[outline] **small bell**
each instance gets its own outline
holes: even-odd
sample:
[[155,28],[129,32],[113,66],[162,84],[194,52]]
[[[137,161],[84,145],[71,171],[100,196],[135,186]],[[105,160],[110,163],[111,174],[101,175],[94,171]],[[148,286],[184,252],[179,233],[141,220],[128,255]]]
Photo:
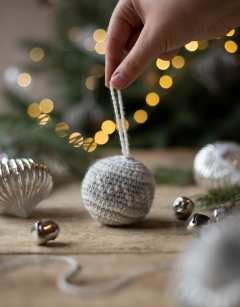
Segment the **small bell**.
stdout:
[[57,223],[51,220],[44,219],[37,222],[32,226],[31,230],[31,234],[33,241],[39,245],[43,245],[47,243],[47,241],[54,240],[56,239],[60,231],[59,227]]
[[212,218],[213,222],[218,223],[232,218],[235,217],[235,213],[227,206],[225,205],[220,205],[213,211],[213,215]]
[[189,198],[185,197],[178,197],[174,202],[172,207],[173,209],[174,215],[179,219],[186,219],[192,214],[194,207],[194,203]]
[[198,235],[199,231],[204,228],[210,228],[212,223],[210,218],[208,216],[201,214],[196,213],[194,214],[188,218],[185,224],[186,227],[188,232],[194,234],[194,235]]

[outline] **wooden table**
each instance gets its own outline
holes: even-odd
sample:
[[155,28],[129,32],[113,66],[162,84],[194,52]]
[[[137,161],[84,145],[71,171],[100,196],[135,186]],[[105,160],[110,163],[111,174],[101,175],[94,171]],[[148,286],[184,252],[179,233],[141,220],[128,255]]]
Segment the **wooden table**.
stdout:
[[[67,255],[72,257],[80,263],[82,269],[73,282],[77,284],[91,285],[107,281],[147,264],[156,262],[173,264],[177,262],[179,255],[191,241],[192,237],[186,233],[184,222],[177,220],[172,214],[171,207],[174,200],[179,196],[190,196],[203,191],[195,186],[178,187],[174,186],[158,185],[152,209],[144,221],[136,225],[120,228],[104,226],[92,219],[82,204],[80,193],[80,183],[75,181],[67,182],[55,187],[50,197],[37,206],[28,219],[6,216],[0,216],[0,262],[26,257],[33,254],[48,254]],[[17,269],[13,269],[0,275],[0,307],[37,307],[56,306],[60,307],[85,306],[103,307],[124,306],[157,306],[168,307],[178,305],[171,299],[173,290],[170,286],[174,271],[168,268],[141,276],[137,280],[114,292],[94,297],[76,297],[61,292],[56,286],[56,277],[67,268],[67,265],[57,262],[42,262],[44,263],[24,265]],[[133,151],[132,156],[145,163],[150,169],[154,166],[161,165],[175,167],[191,167],[196,152],[182,149],[177,150],[155,151]],[[48,218],[56,220],[60,227],[60,234],[56,241],[45,246],[35,246],[30,237],[30,225],[43,218]]]

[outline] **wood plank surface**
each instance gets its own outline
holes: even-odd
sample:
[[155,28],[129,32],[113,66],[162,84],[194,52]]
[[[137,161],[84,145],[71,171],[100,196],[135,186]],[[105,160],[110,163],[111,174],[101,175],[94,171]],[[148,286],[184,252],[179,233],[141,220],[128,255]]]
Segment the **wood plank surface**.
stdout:
[[[0,216],[0,262],[22,258],[30,255],[43,254],[68,255],[79,261],[82,269],[75,279],[75,284],[95,284],[112,279],[142,266],[152,263],[160,263],[175,264],[179,256],[193,238],[187,233],[183,222],[178,220],[173,216],[171,207],[174,200],[179,196],[190,196],[204,191],[194,185],[182,187],[158,185],[152,209],[146,218],[138,224],[126,227],[112,227],[104,226],[92,219],[83,206],[80,193],[80,182],[73,181],[56,186],[50,196],[36,207],[28,219],[22,219],[11,216]],[[39,306],[43,307],[54,306],[112,306],[160,306],[167,307],[176,306],[176,302],[171,301],[171,281],[174,271],[168,268],[145,275],[123,288],[108,294],[87,298],[72,296],[59,291],[55,284],[56,277],[66,269],[66,265],[58,262],[45,262],[37,264],[31,264],[6,272],[0,276],[0,307],[8,307]],[[151,168],[157,165],[191,167],[195,152],[183,150],[158,151],[145,151],[133,152],[133,156],[142,161]],[[37,246],[31,241],[30,231],[31,225],[43,218],[49,218],[57,221],[60,227],[60,234],[56,241],[45,246]]]

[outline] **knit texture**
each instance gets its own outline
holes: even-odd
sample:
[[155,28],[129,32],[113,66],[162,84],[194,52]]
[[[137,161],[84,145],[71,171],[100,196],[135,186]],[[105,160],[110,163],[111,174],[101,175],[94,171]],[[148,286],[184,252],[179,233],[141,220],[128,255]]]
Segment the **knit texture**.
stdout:
[[95,163],[88,171],[82,183],[82,197],[85,206],[93,218],[104,224],[117,226],[128,225],[135,223],[143,219],[149,211],[154,197],[155,186],[155,182],[150,172],[145,165],[131,157],[119,156],[114,156],[112,157],[102,159]]

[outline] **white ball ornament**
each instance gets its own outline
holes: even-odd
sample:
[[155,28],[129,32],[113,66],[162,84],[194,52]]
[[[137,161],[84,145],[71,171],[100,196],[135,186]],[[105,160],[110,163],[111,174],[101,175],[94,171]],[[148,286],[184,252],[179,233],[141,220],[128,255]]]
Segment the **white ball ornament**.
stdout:
[[85,177],[82,184],[82,197],[85,206],[93,218],[104,224],[117,226],[128,225],[138,222],[146,216],[150,209],[154,197],[155,183],[153,178],[150,172],[145,165],[131,157],[119,156],[115,156],[103,159],[102,159],[97,162],[90,168]]
[[[122,102],[121,92],[118,90],[118,102],[115,96],[112,86],[110,86],[114,109],[123,155],[106,158],[102,159],[97,162],[88,170],[82,183],[82,197],[84,205],[89,212],[91,216],[106,225],[119,226],[129,225],[138,222],[144,218],[149,211],[154,197],[155,187],[155,182],[153,177],[147,167],[140,162],[129,156],[129,147]],[[123,126],[120,126],[120,115]]]

